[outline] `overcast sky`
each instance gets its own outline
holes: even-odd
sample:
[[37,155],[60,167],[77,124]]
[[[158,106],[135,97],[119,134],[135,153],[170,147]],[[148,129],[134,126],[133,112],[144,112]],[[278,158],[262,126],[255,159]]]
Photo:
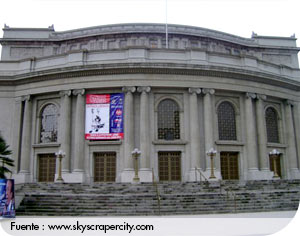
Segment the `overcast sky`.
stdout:
[[[166,0],[0,0],[0,28],[6,24],[11,27],[47,27],[53,24],[56,31],[61,31],[106,24],[143,22],[166,23]],[[298,38],[300,35],[300,0],[167,0],[168,11],[167,18],[169,23],[197,26],[222,31],[228,33],[244,37],[251,37],[252,31],[260,35],[281,36],[285,36],[289,37],[295,33]]]
[[[284,36],[289,37],[294,34],[300,38],[300,0],[0,0],[0,27],[3,28],[4,24],[13,27],[45,28],[53,24],[56,31],[62,31],[86,27],[109,24],[124,23],[165,23],[167,18],[168,23],[197,26],[225,32],[243,37],[250,38],[253,31],[259,35],[278,36]],[[4,34],[1,32],[0,37]],[[296,42],[299,47],[300,43]]]

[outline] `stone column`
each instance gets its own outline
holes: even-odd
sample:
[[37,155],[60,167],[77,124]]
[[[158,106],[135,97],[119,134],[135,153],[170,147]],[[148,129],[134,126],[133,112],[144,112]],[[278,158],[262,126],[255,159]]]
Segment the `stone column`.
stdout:
[[134,176],[133,163],[133,159],[131,153],[133,151],[134,147],[134,118],[133,111],[134,113],[133,106],[133,94],[136,90],[136,87],[123,87],[122,90],[125,94],[124,109],[124,168],[121,175],[121,181],[124,182],[132,182]]
[[287,100],[284,105],[285,105],[286,130],[286,134],[287,146],[287,154],[289,171],[289,178],[296,179],[300,178],[300,173],[298,169],[296,144],[295,141],[295,137],[293,117],[292,110],[293,102],[289,100]]
[[148,86],[137,87],[137,91],[141,93],[140,100],[140,149],[141,153],[140,158],[140,169],[139,173],[140,181],[143,182],[151,182],[152,180],[152,171],[150,167],[150,143],[149,110],[149,93],[152,89]]
[[298,167],[300,171],[300,102],[295,102],[294,105],[294,111],[295,123],[295,127],[296,143],[297,150],[298,162]]
[[[214,95],[215,91],[214,89],[203,89],[204,99],[204,125],[205,141],[205,145],[206,165],[206,169],[205,174],[207,178],[209,178],[211,169],[210,157],[206,154],[206,152],[215,146],[214,143],[214,122],[213,113],[212,96]],[[215,171],[215,173],[216,179],[211,179],[214,180],[220,179],[220,173],[219,171]],[[216,165],[216,158],[214,161],[214,169]]]
[[204,120],[205,144],[205,149],[207,152],[210,148],[214,147],[213,126],[213,114],[212,116],[213,111],[212,100],[212,96],[215,92],[215,90],[213,89],[203,89],[204,99]]
[[272,179],[273,175],[274,174],[270,171],[269,164],[269,156],[267,150],[267,140],[266,131],[265,118],[264,101],[266,100],[266,96],[265,95],[257,94],[256,107],[256,114],[257,130],[258,148],[258,152],[259,166],[261,174],[260,179]]
[[[197,95],[201,93],[201,89],[199,88],[189,88],[189,100],[190,116],[189,114],[190,120],[190,145],[191,149],[190,164],[190,180],[195,181],[195,168],[199,168],[202,169],[202,167],[200,163],[200,125],[198,112],[199,112],[198,106]],[[196,174],[199,175],[198,171]]]
[[14,159],[14,174],[17,174],[20,169],[19,157],[21,152],[20,153],[21,145],[21,132],[22,126],[21,128],[22,122],[21,124],[22,118],[22,99],[21,97],[17,97],[15,100],[15,104],[13,122],[13,131],[12,146],[12,150],[14,150],[12,154],[12,158]]
[[74,182],[82,182],[83,180],[84,159],[85,133],[85,96],[84,98],[85,90],[83,89],[73,90],[73,95],[77,96],[76,106],[75,117],[75,143],[74,150],[75,148],[74,156],[74,160],[73,173],[77,175],[78,178],[74,177]]
[[253,103],[252,101],[256,98],[256,94],[252,93],[246,93],[245,102],[245,117],[246,139],[247,160],[248,164],[248,179],[250,180],[254,180],[259,178],[258,175],[258,168],[257,147],[256,138],[255,125],[254,116]]
[[32,102],[31,97],[30,95],[22,97],[22,100],[25,101],[24,118],[23,123],[22,140],[22,144],[21,148],[22,148],[21,154],[20,167],[20,174],[23,175],[21,182],[26,182],[29,180],[30,166],[30,158],[32,145],[31,143],[32,123]]
[[70,158],[71,152],[70,154],[71,136],[71,90],[68,90],[64,91],[60,91],[61,101],[60,124],[60,140],[61,144],[60,149],[66,154],[64,158],[62,160],[62,172],[65,173],[70,173]]

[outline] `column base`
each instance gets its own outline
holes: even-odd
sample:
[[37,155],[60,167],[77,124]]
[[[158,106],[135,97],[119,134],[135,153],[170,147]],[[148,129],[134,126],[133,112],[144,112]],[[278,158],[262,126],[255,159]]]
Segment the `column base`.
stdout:
[[18,184],[27,183],[31,182],[30,178],[31,176],[29,172],[25,171],[21,171],[21,172],[12,175],[12,179],[14,179],[15,184]]
[[259,173],[260,175],[260,171],[256,168],[252,168],[254,169],[248,169],[247,176],[247,180],[259,180],[261,179]]
[[[81,170],[75,170],[71,173],[62,173],[62,178],[64,183],[83,183],[84,181],[84,172]],[[58,176],[59,175],[55,174],[55,182],[59,182],[61,181],[56,181]]]
[[148,168],[141,168],[138,173],[140,180],[140,182],[151,182],[153,181],[152,177],[153,179],[152,174],[152,170]]
[[58,174],[55,174],[54,182],[57,183],[64,183],[65,182],[64,179],[64,173],[62,173],[62,179],[60,180],[58,180]]
[[300,179],[300,170],[296,168],[292,168],[294,169],[289,169],[289,179]]
[[121,173],[120,178],[120,182],[129,183],[133,182],[133,179],[135,175],[134,170],[130,168],[126,169],[124,169]]
[[204,176],[205,176],[207,180],[211,182],[218,181],[222,179],[221,174],[221,172],[219,170],[215,169],[214,170],[214,178],[212,178],[211,173],[211,168],[207,168],[206,171],[204,171],[202,172]]
[[269,170],[270,169],[263,169],[257,172],[256,180],[272,180],[274,176],[274,172]]

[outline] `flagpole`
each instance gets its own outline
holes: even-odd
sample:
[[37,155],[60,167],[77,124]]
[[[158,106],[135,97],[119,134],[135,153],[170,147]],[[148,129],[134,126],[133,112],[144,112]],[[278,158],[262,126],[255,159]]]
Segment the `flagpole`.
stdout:
[[168,24],[167,21],[168,23],[167,12],[168,14],[167,7],[168,7],[167,0],[165,1],[166,5],[165,4],[166,12],[166,47],[168,50]]

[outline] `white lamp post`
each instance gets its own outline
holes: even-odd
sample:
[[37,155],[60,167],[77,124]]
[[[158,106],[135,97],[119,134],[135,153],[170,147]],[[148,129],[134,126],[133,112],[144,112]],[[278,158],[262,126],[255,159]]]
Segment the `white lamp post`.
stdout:
[[64,182],[63,178],[62,177],[62,158],[64,158],[66,154],[61,150],[60,150],[54,154],[57,156],[55,157],[59,158],[59,164],[58,175],[58,179],[57,177],[56,182]]
[[133,181],[135,182],[139,182],[140,180],[138,174],[138,158],[141,153],[141,151],[136,148],[131,152],[131,153],[133,157],[134,161],[135,177],[134,175]]
[[274,174],[273,178],[280,178],[280,177],[277,172],[277,168],[276,161],[277,159],[280,155],[281,154],[278,150],[274,149],[269,153],[270,156],[273,160],[273,164]]
[[209,156],[210,156],[211,162],[211,174],[209,178],[210,179],[214,179],[216,178],[214,174],[214,162],[213,157],[216,155],[217,151],[212,148],[210,149],[205,153]]

